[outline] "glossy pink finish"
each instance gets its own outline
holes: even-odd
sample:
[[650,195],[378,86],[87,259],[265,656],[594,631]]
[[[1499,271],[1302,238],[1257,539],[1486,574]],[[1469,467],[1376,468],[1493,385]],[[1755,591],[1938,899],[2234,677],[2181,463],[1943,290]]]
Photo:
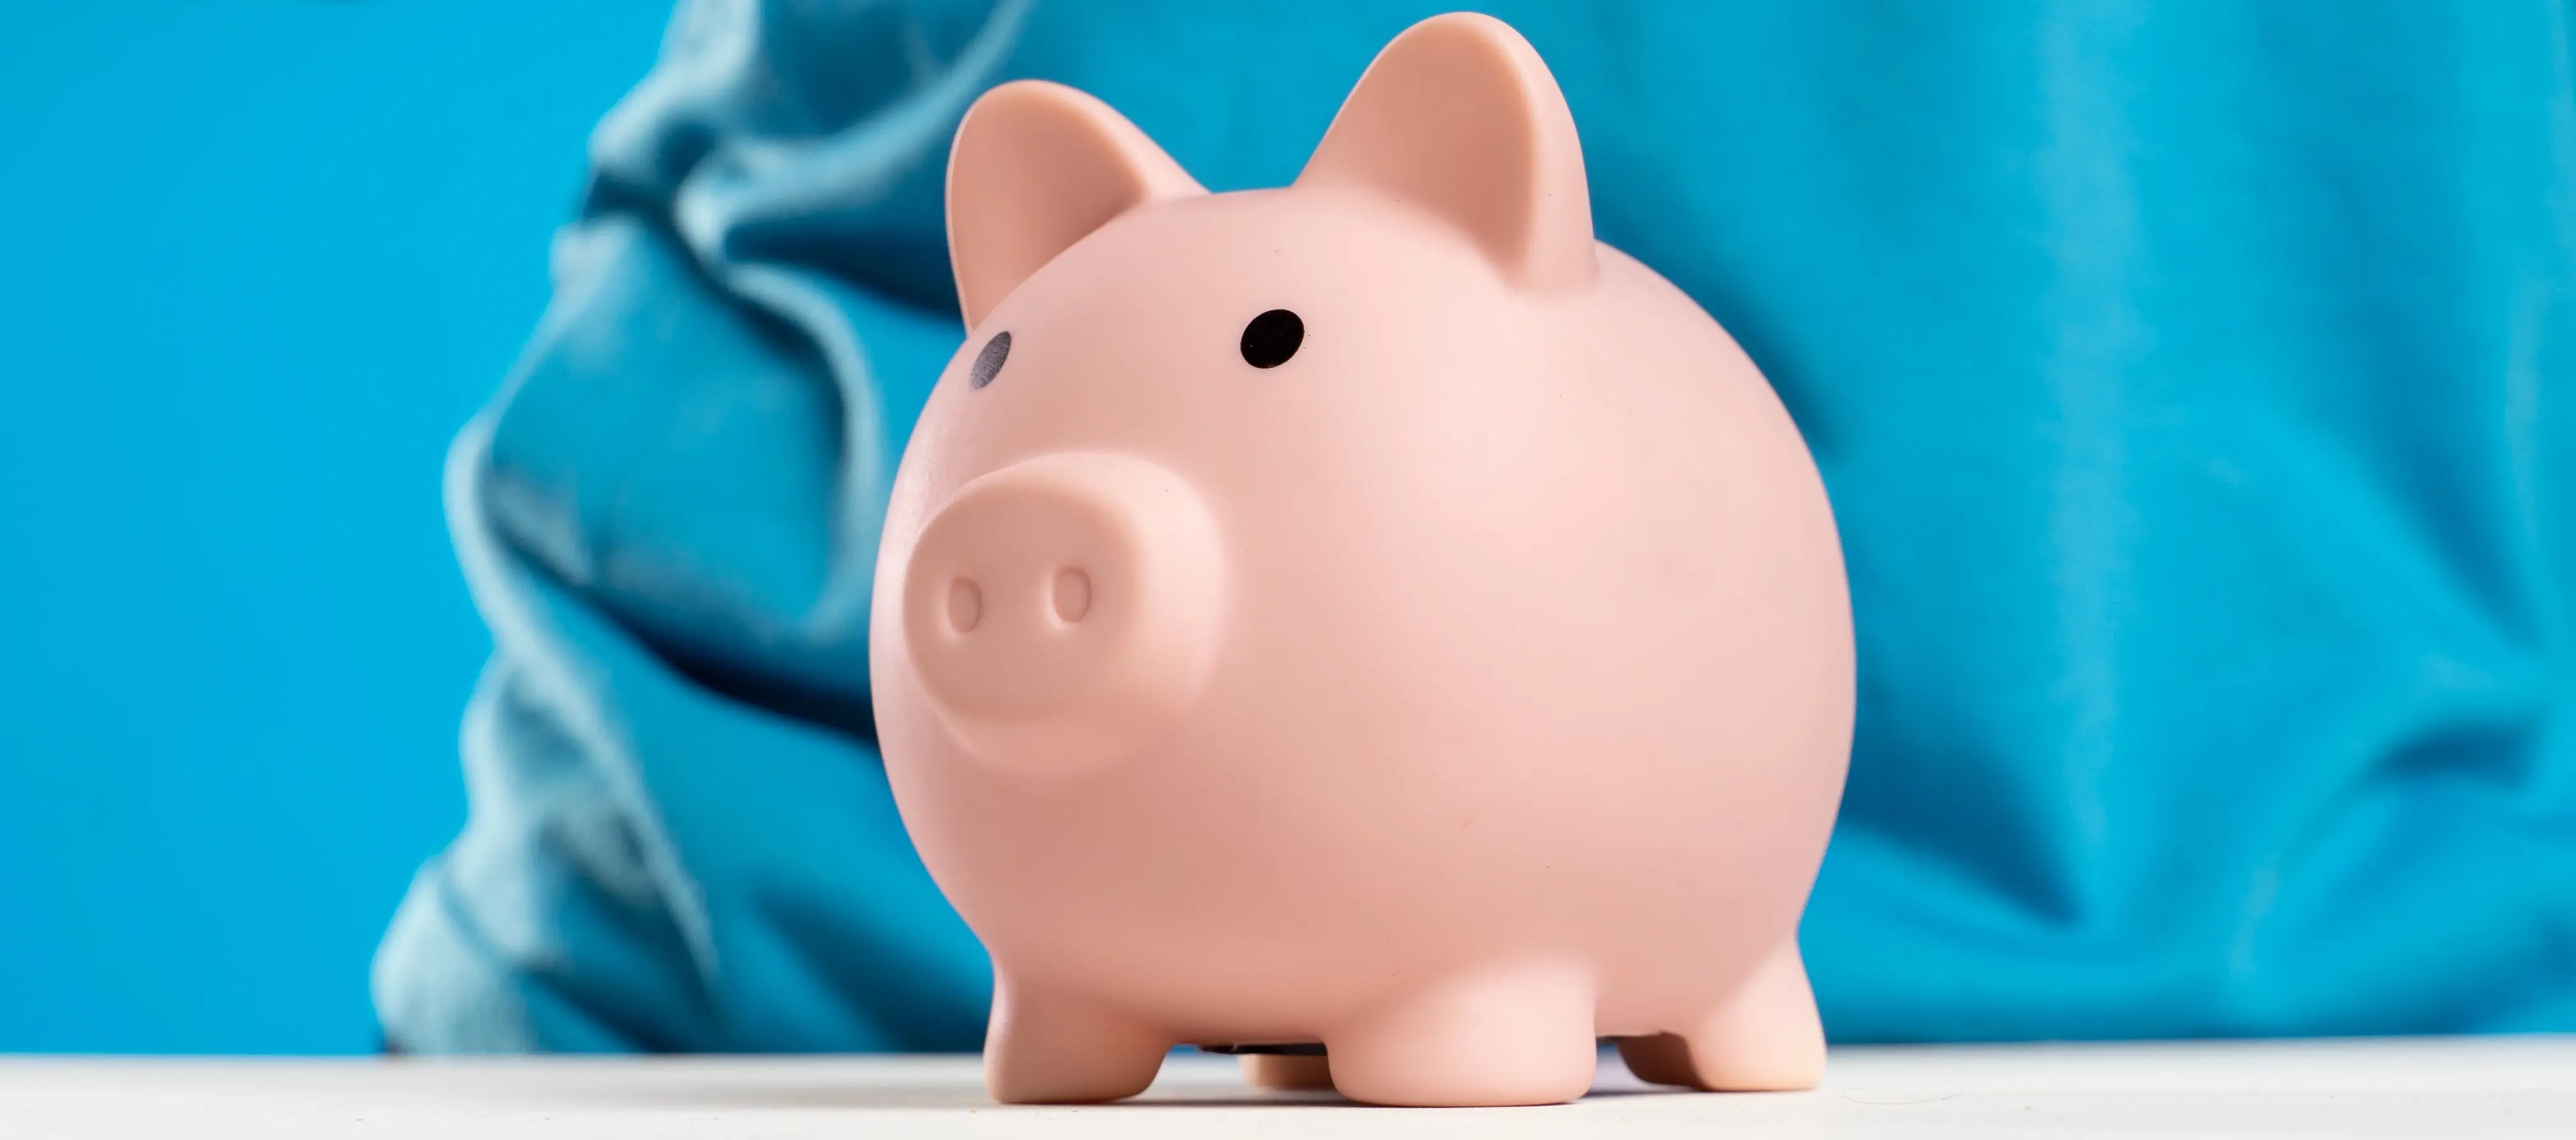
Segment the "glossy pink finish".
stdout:
[[[999,987],[986,1063],[992,1092],[1003,1101],[1107,1100],[1140,1091],[1176,1043],[1325,1043],[1331,1080],[1353,1098],[1396,1104],[1540,1104],[1584,1092],[1597,1036],[1616,1036],[1643,1077],[1706,1088],[1806,1088],[1820,1076],[1823,1043],[1793,938],[1841,794],[1855,693],[1848,606],[1831,511],[1799,434],[1755,366],[1705,313],[1651,270],[1592,239],[1579,150],[1562,98],[1528,44],[1493,19],[1449,15],[1408,30],[1372,66],[1294,187],[1210,196],[1114,111],[1061,86],[1021,82],[988,93],[962,126],[950,178],[952,244],[972,332],[925,409],[895,486],[880,562],[871,657],[882,747],[907,826],[934,878],[993,953]],[[1304,341],[1284,364],[1256,369],[1237,347],[1249,320],[1282,307],[1303,319]],[[1003,331],[1009,355],[987,387],[970,384],[971,362]],[[1313,1080],[1312,1064],[1262,1061],[1257,1080]]]

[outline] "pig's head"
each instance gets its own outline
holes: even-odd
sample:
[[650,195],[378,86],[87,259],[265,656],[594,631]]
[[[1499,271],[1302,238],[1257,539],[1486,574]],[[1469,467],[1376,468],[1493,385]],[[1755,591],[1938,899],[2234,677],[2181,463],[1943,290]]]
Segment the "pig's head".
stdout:
[[1331,516],[1437,451],[1420,434],[1479,402],[1478,377],[1527,364],[1536,312],[1590,288],[1600,271],[1575,127],[1552,78],[1519,35],[1488,17],[1447,15],[1418,25],[1391,44],[1362,78],[1294,186],[1211,196],[1139,130],[1097,99],[1059,85],[1024,80],[991,90],[968,113],[954,145],[947,199],[953,267],[970,336],[926,406],[887,518],[875,619],[876,668],[918,695],[966,752],[1011,772],[1075,774],[1133,755],[1184,720],[1253,623],[1276,645],[1294,643],[1299,592],[1333,588],[1313,559],[1338,541]]

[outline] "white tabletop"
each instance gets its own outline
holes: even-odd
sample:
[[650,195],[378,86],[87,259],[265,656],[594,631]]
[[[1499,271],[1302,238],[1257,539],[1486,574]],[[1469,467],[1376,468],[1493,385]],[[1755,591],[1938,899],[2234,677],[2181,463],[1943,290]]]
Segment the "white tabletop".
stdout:
[[1003,1136],[1224,1137],[1367,1136],[2020,1137],[2576,1137],[2576,1037],[2365,1041],[1836,1049],[1824,1089],[1801,1094],[1697,1094],[1649,1089],[1607,1061],[1590,1097],[1563,1107],[1465,1110],[1362,1108],[1326,1094],[1258,1094],[1242,1086],[1229,1059],[1176,1055],[1147,1096],[1117,1106],[1002,1108],[985,1098],[973,1057],[420,1060],[224,1060],[0,1059],[0,1137],[18,1138],[429,1137],[800,1138]]

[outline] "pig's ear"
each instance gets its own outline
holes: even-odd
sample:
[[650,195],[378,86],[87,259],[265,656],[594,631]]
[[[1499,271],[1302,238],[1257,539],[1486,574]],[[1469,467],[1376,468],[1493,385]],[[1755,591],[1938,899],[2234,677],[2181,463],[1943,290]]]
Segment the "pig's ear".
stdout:
[[1511,27],[1488,16],[1461,13],[1429,18],[1404,32],[1380,53],[1354,89],[1298,180],[1303,184],[1361,184],[1439,215],[1467,232],[1509,278],[1526,289],[1551,290],[1589,282],[1597,270],[1586,181],[1576,128],[1561,92],[1534,49]]
[[972,328],[1007,294],[1060,252],[1121,213],[1149,201],[1205,193],[1201,187],[1138,128],[1096,98],[1059,84],[1024,79],[999,86],[982,95],[966,114],[955,139],[948,168],[947,209],[952,265],[966,324]]

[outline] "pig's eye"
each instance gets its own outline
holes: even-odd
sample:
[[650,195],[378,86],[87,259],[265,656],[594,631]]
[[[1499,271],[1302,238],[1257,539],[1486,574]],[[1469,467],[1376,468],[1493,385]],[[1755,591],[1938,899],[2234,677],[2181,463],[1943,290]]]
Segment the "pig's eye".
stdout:
[[1303,336],[1303,323],[1297,314],[1285,309],[1274,309],[1258,314],[1245,328],[1240,339],[1240,351],[1247,363],[1262,369],[1273,368],[1289,360],[1299,349]]
[[980,389],[991,383],[1004,366],[1011,347],[1011,335],[1007,330],[995,334],[977,355],[970,369],[970,380],[973,388]]

